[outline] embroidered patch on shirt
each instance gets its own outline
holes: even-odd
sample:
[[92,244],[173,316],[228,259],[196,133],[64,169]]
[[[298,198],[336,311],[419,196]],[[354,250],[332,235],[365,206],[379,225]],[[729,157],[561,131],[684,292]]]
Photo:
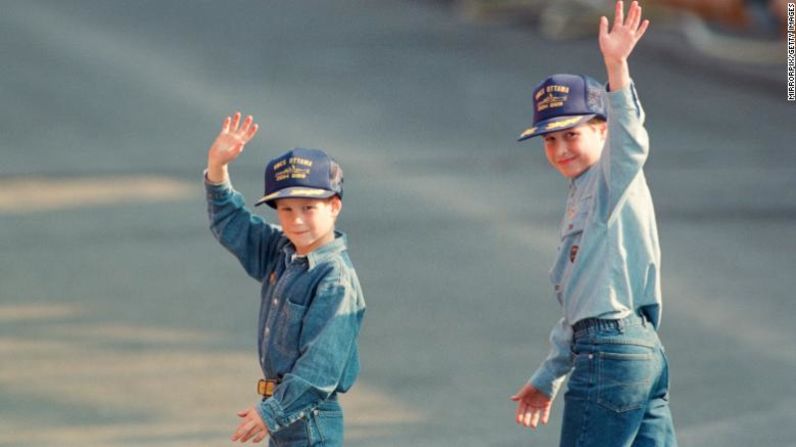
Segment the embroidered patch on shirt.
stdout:
[[571,207],[567,209],[567,218],[570,220],[574,219],[574,218],[576,214],[577,210],[575,207]]

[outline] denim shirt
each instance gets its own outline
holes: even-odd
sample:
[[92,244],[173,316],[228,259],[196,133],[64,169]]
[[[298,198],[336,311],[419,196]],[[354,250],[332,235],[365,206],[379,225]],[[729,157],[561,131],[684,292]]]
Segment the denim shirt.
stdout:
[[654,208],[643,170],[649,151],[648,134],[643,126],[644,115],[633,83],[621,90],[607,93],[608,127],[607,141],[599,161],[579,176],[571,180],[566,211],[561,224],[560,243],[550,275],[554,293],[563,310],[563,317],[554,327],[550,335],[551,353],[532,376],[529,383],[553,398],[571,367],[572,324],[586,318],[621,319],[633,313],[642,314],[657,328],[660,321],[661,302],[660,277],[660,253]]
[[243,196],[228,183],[216,185],[205,182],[211,231],[221,244],[237,257],[248,274],[262,284],[258,332],[258,350],[261,367],[265,378],[280,379],[273,396],[258,404],[258,410],[270,432],[274,433],[300,419],[306,417],[325,400],[350,389],[358,374],[360,367],[356,341],[365,311],[365,303],[357,276],[347,253],[345,235],[336,231],[333,241],[304,256],[297,256],[293,245],[284,235],[280,227],[266,222],[245,207]]

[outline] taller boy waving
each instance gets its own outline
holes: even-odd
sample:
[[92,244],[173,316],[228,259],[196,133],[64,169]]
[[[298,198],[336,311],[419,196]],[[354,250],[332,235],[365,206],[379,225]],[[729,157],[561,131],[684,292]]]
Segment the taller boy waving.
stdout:
[[571,372],[565,402],[560,446],[676,446],[676,441],[669,405],[668,363],[657,333],[661,317],[660,254],[653,204],[643,171],[649,151],[648,136],[643,126],[644,113],[628,68],[628,57],[649,26],[637,1],[632,3],[625,18],[623,2],[617,1],[613,25],[603,16],[599,25],[599,45],[608,75],[608,88],[583,75],[555,74],[545,79],[533,89],[533,126],[521,134],[520,141],[541,135],[547,162],[569,180],[569,193],[560,233],[560,245],[550,274],[554,292],[563,310],[563,317],[551,330],[551,353],[512,399],[517,402],[516,423],[535,429],[539,423],[547,423],[553,401],[566,375]]

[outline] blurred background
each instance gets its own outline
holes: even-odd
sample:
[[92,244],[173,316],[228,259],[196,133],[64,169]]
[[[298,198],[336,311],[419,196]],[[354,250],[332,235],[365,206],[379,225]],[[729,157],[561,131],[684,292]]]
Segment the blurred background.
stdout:
[[[531,86],[553,72],[580,72],[605,80],[596,40],[597,17],[613,13],[610,0],[317,1],[1,0],[0,136],[0,446],[141,446],[226,445],[236,423],[235,412],[255,402],[258,286],[214,240],[207,228],[202,176],[207,150],[225,116],[237,110],[254,115],[262,129],[231,169],[233,183],[252,203],[262,191],[262,173],[267,160],[294,146],[325,148],[341,162],[346,176],[345,208],[338,226],[346,232],[369,308],[360,341],[363,370],[356,387],[345,397],[347,446],[476,446],[557,445],[562,401],[557,399],[551,423],[536,433],[515,426],[511,397],[547,354],[547,334],[561,313],[547,279],[568,183],[547,165],[538,142],[514,143],[531,121]],[[794,290],[796,286],[796,156],[793,152],[795,104],[787,102],[782,2],[671,1],[647,2],[653,24],[631,59],[631,70],[646,110],[653,151],[645,168],[657,209],[663,256],[664,314],[661,333],[671,360],[673,413],[682,446],[796,446]]]

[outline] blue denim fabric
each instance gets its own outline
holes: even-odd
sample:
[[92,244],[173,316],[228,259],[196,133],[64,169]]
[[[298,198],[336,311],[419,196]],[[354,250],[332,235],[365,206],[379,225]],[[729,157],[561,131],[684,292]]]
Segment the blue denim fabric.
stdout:
[[654,327],[646,320],[635,315],[621,320],[600,320],[595,326],[575,332],[572,353],[574,368],[569,379],[565,402],[561,441],[561,447],[630,447],[664,446],[671,447],[677,446],[669,405],[669,383],[667,359]]
[[300,419],[276,433],[272,434],[269,441],[269,447],[303,447],[307,446],[320,447],[343,447],[343,411],[335,398],[323,402],[316,408],[309,413],[308,417]]
[[365,304],[358,278],[347,253],[345,235],[337,231],[335,240],[304,256],[297,256],[294,247],[284,235],[280,227],[266,222],[245,207],[243,197],[228,183],[214,185],[206,182],[208,209],[211,232],[240,262],[248,274],[261,283],[258,341],[259,359],[265,378],[280,380],[272,396],[259,404],[258,409],[275,441],[292,439],[303,430],[314,443],[311,428],[317,426],[327,446],[342,442],[342,416],[337,423],[333,416],[340,408],[335,399],[337,393],[346,392],[353,384],[359,372],[360,366],[356,340],[361,327]]

